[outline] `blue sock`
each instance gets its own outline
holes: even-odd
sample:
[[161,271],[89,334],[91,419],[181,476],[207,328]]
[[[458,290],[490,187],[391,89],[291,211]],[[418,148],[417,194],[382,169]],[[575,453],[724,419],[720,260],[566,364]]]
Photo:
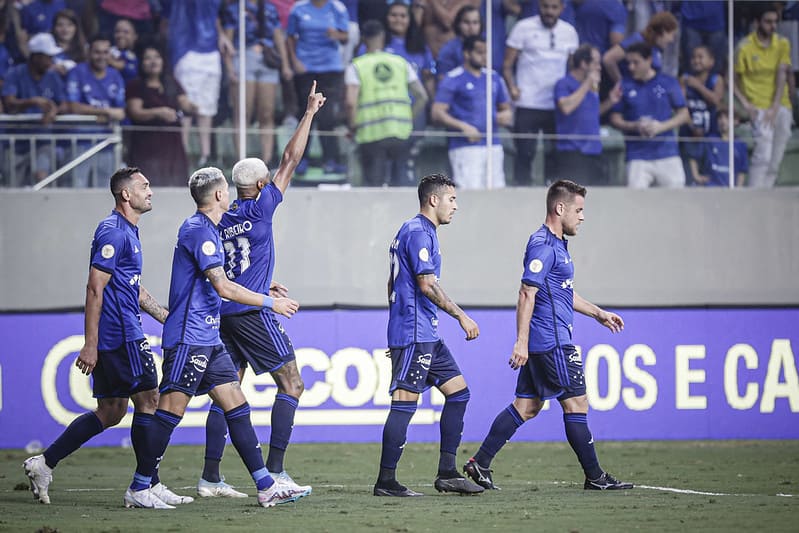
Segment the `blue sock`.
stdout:
[[70,424],[52,444],[42,453],[45,459],[46,465],[52,469],[57,465],[59,461],[66,457],[82,446],[87,441],[104,430],[102,423],[94,412],[88,412],[76,418]]
[[132,424],[130,433],[131,437],[131,442],[134,452],[136,458],[137,464],[145,460],[147,452],[147,439],[150,432],[150,426],[154,423],[155,415],[153,414],[141,412],[134,412]]
[[382,438],[382,449],[380,463],[380,471],[378,482],[390,481],[395,479],[395,473],[406,439],[408,425],[417,408],[417,401],[392,401],[390,411],[384,426]]
[[464,423],[463,421],[467,404],[470,398],[470,392],[468,387],[447,396],[441,415],[440,424],[440,434],[441,438],[440,449],[440,456],[438,470],[438,474],[456,472],[456,453],[461,441]]
[[173,430],[179,423],[182,417],[164,410],[158,409],[153,417],[153,421],[147,426],[142,426],[146,435],[145,440],[145,448],[140,459],[137,455],[137,468],[130,488],[135,491],[146,489],[151,486],[153,476],[162,457],[167,448]]
[[273,406],[271,414],[271,427],[270,446],[266,464],[267,469],[271,472],[275,472],[280,473],[285,469],[283,464],[285,453],[289,443],[293,427],[295,412],[298,405],[298,399],[286,394],[278,393]]
[[231,440],[256,484],[258,490],[269,488],[274,482],[264,464],[259,442],[251,422],[249,404],[247,402],[224,413],[228,427]]
[[593,480],[599,478],[603,473],[596,455],[592,436],[587,423],[587,414],[583,413],[564,413],[563,417],[566,435],[569,443],[576,454],[587,478]]
[[521,416],[515,408],[513,404],[511,404],[499,413],[492,424],[488,434],[474,457],[476,462],[481,466],[485,468],[489,467],[491,462],[495,456],[510,438],[514,435],[516,431],[524,422]]
[[227,424],[224,413],[221,407],[214,403],[209,410],[206,423],[206,438],[204,462],[204,466],[202,476],[204,480],[214,483],[221,481],[220,470],[219,468],[227,439]]

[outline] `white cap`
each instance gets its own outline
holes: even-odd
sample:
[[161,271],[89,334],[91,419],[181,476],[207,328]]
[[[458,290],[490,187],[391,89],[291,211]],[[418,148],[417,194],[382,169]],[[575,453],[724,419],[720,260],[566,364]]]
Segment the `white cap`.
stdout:
[[58,47],[52,34],[48,33],[38,33],[29,39],[28,44],[29,53],[38,53],[50,56],[54,56],[59,54],[63,51],[62,48]]

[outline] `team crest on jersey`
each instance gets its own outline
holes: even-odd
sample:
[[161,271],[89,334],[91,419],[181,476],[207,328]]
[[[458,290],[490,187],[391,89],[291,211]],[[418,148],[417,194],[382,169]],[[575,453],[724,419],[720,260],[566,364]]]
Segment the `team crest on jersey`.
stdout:
[[102,257],[106,259],[109,259],[113,257],[115,253],[115,249],[113,245],[109,244],[107,244],[102,247],[101,252]]
[[420,260],[425,262],[429,261],[429,251],[425,248],[421,248],[418,253]]
[[194,354],[188,362],[193,365],[195,370],[198,372],[205,372],[208,364],[208,359],[206,355],[200,354]]
[[213,256],[216,252],[216,247],[214,243],[214,242],[210,241],[205,241],[202,245],[201,249],[204,254],[208,256]]
[[417,361],[423,369],[428,370],[430,369],[432,358],[432,353],[428,353],[424,354],[419,354]]
[[534,273],[539,273],[543,269],[543,265],[542,261],[538,259],[533,259],[530,263],[528,267],[531,272]]

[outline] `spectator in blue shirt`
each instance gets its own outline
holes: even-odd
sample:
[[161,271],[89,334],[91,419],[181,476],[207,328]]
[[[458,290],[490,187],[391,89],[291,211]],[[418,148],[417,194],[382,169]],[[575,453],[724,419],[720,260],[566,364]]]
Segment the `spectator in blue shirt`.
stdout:
[[690,119],[681,89],[676,79],[656,71],[652,66],[652,50],[644,43],[635,43],[627,49],[626,58],[631,76],[622,81],[622,99],[613,109],[609,122],[626,135],[627,185],[632,188],[646,188],[653,185],[672,188],[680,188],[685,186],[685,175],[679,153],[674,129]]
[[[471,36],[477,36],[483,34],[483,22],[481,18],[479,10],[473,6],[468,5],[461,8],[456,15],[453,25],[453,29],[456,36],[445,44],[439,52],[436,64],[436,69],[439,81],[450,71],[463,65],[463,44],[465,39]],[[494,64],[495,69],[501,64]]]
[[[111,45],[108,37],[96,36],[90,42],[89,61],[76,66],[67,76],[67,96],[70,112],[74,114],[96,115],[99,122],[122,121],[125,117],[125,83],[120,73],[108,64]],[[113,147],[107,147],[92,158],[77,166],[73,172],[73,186],[78,187],[95,187],[106,186],[105,179],[115,171]],[[81,140],[78,144],[78,153],[85,151],[92,143]],[[80,130],[89,133],[110,133],[109,128]]]
[[680,7],[680,27],[681,71],[689,71],[692,52],[699,45],[708,46],[716,60],[713,73],[726,73],[727,42],[725,6],[727,2],[722,0],[706,0],[701,2],[693,1],[682,1]]
[[[52,68],[53,58],[62,51],[55,43],[53,36],[48,33],[40,33],[32,37],[26,45],[30,53],[27,64],[20,64],[9,70],[4,81],[2,92],[4,107],[7,113],[42,113],[41,124],[50,125],[59,113],[65,113],[67,109],[65,103],[66,98],[62,78]],[[22,162],[17,174],[32,174],[37,183],[55,169],[51,154],[54,150],[50,141],[36,141],[35,160]],[[21,155],[29,153],[31,146],[26,142],[18,142],[15,147],[16,153]],[[63,153],[59,146],[55,146],[56,160],[62,159]],[[47,130],[32,130],[31,133],[42,133]],[[30,171],[26,172],[24,167],[30,164]]]
[[572,0],[575,13],[575,25],[581,44],[586,43],[593,45],[599,50],[600,56],[613,46],[622,42],[626,34],[627,16],[627,10],[620,0]]
[[[703,142],[695,153],[689,160],[692,182],[696,186],[712,187],[710,186],[730,187],[729,150],[729,121],[726,111],[722,111],[718,117],[719,135],[712,135],[707,142]],[[748,151],[745,142],[736,139],[733,146],[734,154],[734,163],[735,187],[743,187],[748,170]]]
[[582,184],[595,185],[607,185],[607,174],[601,159],[602,145],[600,138],[600,117],[621,99],[621,91],[618,83],[610,92],[607,99],[600,103],[598,89],[601,79],[601,62],[599,50],[590,44],[583,44],[572,54],[570,70],[567,75],[557,82],[554,90],[555,106],[555,122],[558,139],[556,144],[557,158],[557,175],[559,179],[569,179]]
[[[510,126],[512,122],[509,94],[501,77],[493,70],[489,73],[485,67],[487,54],[485,38],[478,36],[468,36],[463,43],[464,62],[461,67],[451,70],[440,84],[432,111],[433,119],[457,134],[449,137],[449,156],[454,178],[460,187],[467,189],[486,188],[488,184],[486,164],[489,143],[492,153],[492,186],[505,187],[504,164],[504,152],[497,134],[497,125]],[[491,112],[493,124],[493,134],[490,144],[485,138],[487,127],[486,91],[489,78],[492,88],[493,108]]]
[[139,72],[139,62],[135,50],[138,37],[134,24],[130,20],[122,18],[118,20],[114,26],[113,45],[110,51],[109,64],[119,71],[125,81],[127,82],[137,77]]
[[[347,43],[348,37],[349,17],[346,7],[337,0],[304,0],[296,3],[290,12],[287,31],[289,57],[293,67],[296,93],[298,101],[304,101],[316,79],[320,91],[324,91],[329,103],[321,109],[317,116],[317,126],[325,135],[320,136],[323,159],[323,169],[325,173],[346,173],[346,167],[340,162],[340,151],[337,137],[330,135],[339,123],[344,96],[343,63],[339,50],[339,45]],[[309,164],[307,146],[305,155],[296,170],[297,174],[302,175],[306,173]]]
[[635,43],[646,43],[651,50],[652,68],[659,73],[663,65],[663,51],[675,40],[678,28],[678,21],[670,12],[661,12],[652,16],[644,30],[633,34],[620,43],[613,46],[603,55],[603,64],[612,82],[616,83],[629,74],[626,58],[626,50]]
[[79,63],[87,61],[86,55],[87,43],[79,21],[74,11],[67,9],[57,12],[53,20],[52,33],[55,38],[57,45],[63,50],[54,60],[54,69],[65,79],[69,71]]

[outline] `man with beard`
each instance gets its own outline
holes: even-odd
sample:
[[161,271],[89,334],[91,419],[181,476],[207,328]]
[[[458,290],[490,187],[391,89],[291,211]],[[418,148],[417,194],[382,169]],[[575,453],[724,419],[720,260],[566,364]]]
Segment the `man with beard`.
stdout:
[[588,403],[581,358],[572,341],[573,311],[590,316],[613,332],[621,331],[625,323],[616,313],[606,311],[579,296],[573,289],[574,267],[568,251],[565,236],[573,236],[584,219],[585,188],[571,181],[559,180],[549,188],[546,201],[547,211],[545,222],[528,240],[524,261],[524,268],[516,311],[517,336],[509,361],[510,368],[519,369],[514,401],[497,415],[477,454],[466,463],[464,470],[475,482],[487,489],[495,489],[489,463],[522,424],[538,414],[548,399],[557,398],[562,407],[566,436],[585,473],[584,490],[607,490],[632,489],[632,484],[619,481],[600,467],[594,448],[594,440],[587,423]]

